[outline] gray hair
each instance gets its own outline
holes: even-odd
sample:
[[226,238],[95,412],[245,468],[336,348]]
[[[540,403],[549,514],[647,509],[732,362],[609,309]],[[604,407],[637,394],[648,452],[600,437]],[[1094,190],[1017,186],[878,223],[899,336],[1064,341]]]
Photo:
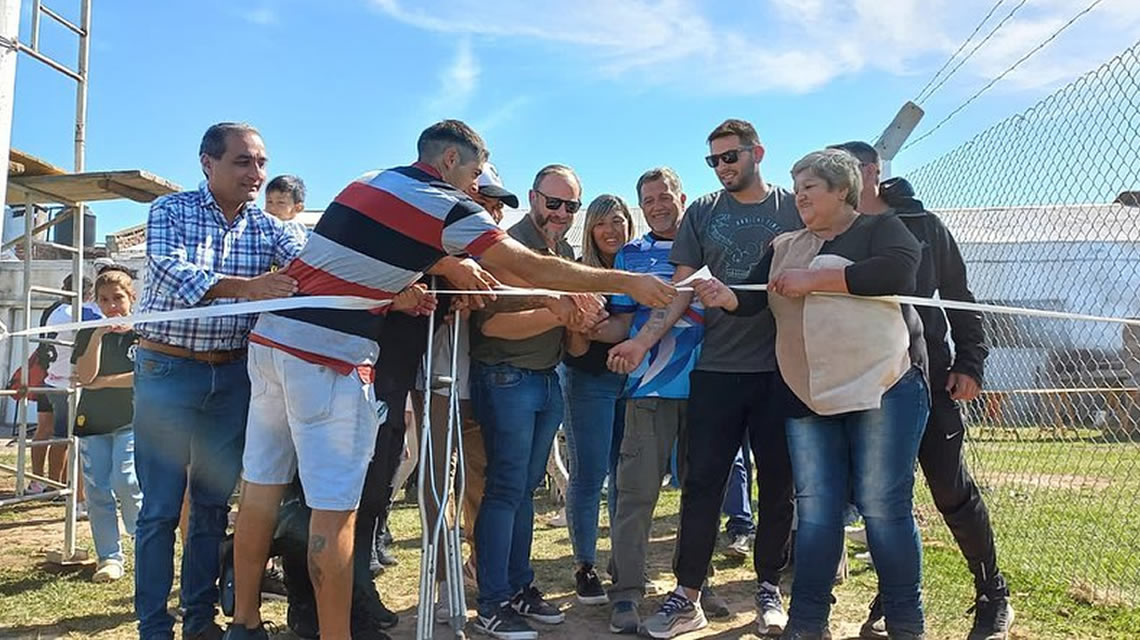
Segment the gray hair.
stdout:
[[793,179],[802,172],[808,171],[826,183],[829,191],[847,189],[846,202],[854,208],[858,207],[862,184],[859,162],[857,158],[847,151],[838,149],[827,149],[810,153],[795,163],[791,172]]
[[532,189],[538,191],[542,182],[548,175],[555,174],[561,175],[568,179],[572,179],[578,186],[581,190],[581,183],[575,171],[567,165],[554,163],[556,164],[550,164],[540,169],[535,178],[533,184]]
[[678,196],[682,193],[682,186],[681,181],[677,173],[672,169],[666,166],[651,169],[642,174],[638,180],[636,186],[636,193],[640,201],[642,188],[646,183],[659,180],[663,181],[668,189]]
[[229,135],[235,133],[248,133],[260,136],[259,131],[250,124],[234,122],[221,122],[210,126],[204,134],[200,144],[199,155],[204,154],[216,159],[220,159],[226,151],[226,140]]
[[459,153],[461,162],[465,164],[477,159],[480,163],[485,162],[489,156],[485,143],[478,133],[464,122],[458,120],[450,119],[438,122],[430,126],[422,132],[417,142],[417,150],[420,161],[429,162],[438,159],[449,147],[456,147]]

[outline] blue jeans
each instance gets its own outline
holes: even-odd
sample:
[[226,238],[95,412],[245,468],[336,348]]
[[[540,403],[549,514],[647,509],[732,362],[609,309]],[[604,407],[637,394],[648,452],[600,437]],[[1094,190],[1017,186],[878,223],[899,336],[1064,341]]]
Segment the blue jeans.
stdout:
[[728,517],[725,526],[725,531],[729,536],[751,535],[756,531],[751,506],[751,459],[747,448],[743,447],[737,453],[728,480],[722,505],[722,513]]
[[120,541],[119,519],[116,507],[116,498],[121,506],[123,524],[127,535],[133,537],[136,530],[136,523],[143,497],[135,474],[134,451],[134,435],[132,426],[128,425],[109,434],[90,435],[79,438],[79,449],[86,494],[89,522],[98,560],[116,560],[122,564],[124,558]]
[[[615,429],[615,422],[625,417],[616,413],[618,398],[625,384],[625,376],[613,373],[593,374],[567,365],[564,388],[566,405],[564,427],[569,457],[569,479],[566,498],[566,513],[570,538],[576,563],[586,565],[595,565],[601,490],[608,474],[611,479],[608,502],[611,524],[616,510],[616,465],[621,431]],[[615,441],[615,431],[619,439]]]
[[173,619],[167,612],[167,599],[173,583],[174,539],[184,494],[189,479],[190,509],[188,539],[182,552],[181,602],[185,608],[184,631],[201,632],[214,620],[218,595],[219,546],[225,535],[230,498],[239,475],[250,394],[246,359],[216,365],[175,357],[141,348],[137,349],[134,378],[135,409],[136,467],[144,498],[136,533],[135,607],[141,638],[172,638]]
[[506,365],[485,365],[473,361],[471,372],[472,399],[476,416],[482,429],[487,462],[484,495],[475,527],[475,537],[479,560],[477,564],[478,602],[482,608],[496,607],[533,582],[534,572],[530,563],[534,516],[533,493],[543,478],[554,437],[563,415],[563,399],[557,373],[553,370],[533,371]]
[[894,632],[923,633],[924,619],[921,597],[921,543],[912,510],[915,463],[930,407],[928,386],[919,370],[913,369],[882,396],[881,408],[830,416],[811,416],[788,420],[787,438],[794,476],[799,522],[796,537],[796,562],[788,629],[818,631],[826,627],[830,610],[833,578],[843,550],[844,519],[852,488],[856,505],[865,518],[869,549],[874,559],[888,630]]

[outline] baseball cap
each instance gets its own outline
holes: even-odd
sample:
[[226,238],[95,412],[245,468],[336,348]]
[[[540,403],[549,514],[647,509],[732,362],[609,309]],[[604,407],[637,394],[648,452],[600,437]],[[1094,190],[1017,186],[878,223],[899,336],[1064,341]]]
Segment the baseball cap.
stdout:
[[476,185],[480,194],[502,200],[507,205],[512,208],[518,208],[519,202],[517,196],[505,189],[496,169],[493,164],[488,162],[483,165],[482,172],[477,180]]

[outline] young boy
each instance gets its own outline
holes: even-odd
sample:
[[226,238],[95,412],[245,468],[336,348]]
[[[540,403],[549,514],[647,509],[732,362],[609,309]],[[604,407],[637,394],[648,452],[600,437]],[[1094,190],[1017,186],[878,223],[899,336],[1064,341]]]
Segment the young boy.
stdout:
[[286,228],[300,239],[302,245],[307,240],[308,231],[303,224],[295,219],[298,214],[304,210],[305,194],[305,184],[299,176],[285,174],[275,177],[266,185],[265,206],[265,211],[285,223]]

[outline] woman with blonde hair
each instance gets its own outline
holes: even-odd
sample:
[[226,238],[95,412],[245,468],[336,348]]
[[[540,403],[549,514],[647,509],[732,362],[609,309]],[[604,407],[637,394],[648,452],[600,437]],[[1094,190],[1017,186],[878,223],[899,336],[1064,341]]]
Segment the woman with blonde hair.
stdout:
[[[607,474],[610,478],[608,506],[612,522],[616,500],[615,476],[616,456],[622,433],[624,410],[619,399],[625,383],[625,376],[610,371],[606,364],[608,351],[614,344],[596,339],[599,327],[590,333],[568,332],[566,340],[565,377],[563,385],[565,397],[564,429],[569,457],[569,479],[566,495],[566,517],[575,560],[576,596],[583,604],[605,604],[609,600],[595,571],[601,492]],[[593,267],[612,268],[615,256],[629,240],[633,229],[633,221],[628,205],[619,196],[606,194],[593,199],[586,211],[581,262]]]

